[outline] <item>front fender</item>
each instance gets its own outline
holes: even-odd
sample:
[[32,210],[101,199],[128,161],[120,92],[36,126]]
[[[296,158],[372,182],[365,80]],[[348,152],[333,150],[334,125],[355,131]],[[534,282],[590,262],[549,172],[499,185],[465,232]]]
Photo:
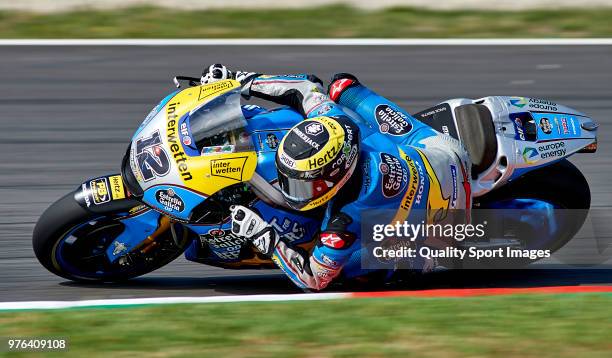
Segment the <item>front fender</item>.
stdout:
[[74,198],[77,203],[86,210],[93,213],[103,214],[108,212],[127,211],[137,206],[142,205],[142,203],[131,196],[125,187],[123,180],[120,174],[112,174],[91,179],[84,182],[77,189],[74,194]]

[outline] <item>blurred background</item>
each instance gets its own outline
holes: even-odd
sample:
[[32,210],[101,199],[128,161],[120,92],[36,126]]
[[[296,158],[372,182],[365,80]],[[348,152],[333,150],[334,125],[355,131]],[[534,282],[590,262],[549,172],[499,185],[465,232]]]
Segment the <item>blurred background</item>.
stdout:
[[464,38],[493,37],[610,37],[610,19],[612,15],[612,0],[585,0],[581,1],[561,0],[506,0],[498,1],[476,0],[449,0],[439,1],[417,0],[385,0],[377,1],[355,0],[299,0],[283,2],[271,0],[254,1],[242,0],[221,1],[209,0],[24,0],[20,1],[0,0],[0,38],[115,38],[119,37],[152,38],[284,38],[353,37],[420,38],[443,37]]

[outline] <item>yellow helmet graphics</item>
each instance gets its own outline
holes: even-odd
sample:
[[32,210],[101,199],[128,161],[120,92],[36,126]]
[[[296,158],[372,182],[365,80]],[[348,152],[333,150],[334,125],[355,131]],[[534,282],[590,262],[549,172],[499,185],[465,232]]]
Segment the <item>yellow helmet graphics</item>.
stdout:
[[318,207],[326,203],[338,192],[351,176],[357,164],[359,155],[359,129],[348,117],[342,116],[335,117],[318,117],[306,120],[294,126],[282,140],[277,152],[276,163],[281,190],[288,204],[295,209],[304,211]]

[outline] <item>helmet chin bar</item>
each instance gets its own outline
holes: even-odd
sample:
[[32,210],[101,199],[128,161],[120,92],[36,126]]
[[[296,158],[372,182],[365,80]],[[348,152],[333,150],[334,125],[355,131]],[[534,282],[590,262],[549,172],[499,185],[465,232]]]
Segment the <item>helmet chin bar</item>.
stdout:
[[259,199],[270,205],[283,207],[292,210],[295,210],[288,205],[277,184],[276,185],[272,184],[267,181],[256,172],[255,172],[252,177],[250,181],[248,182]]

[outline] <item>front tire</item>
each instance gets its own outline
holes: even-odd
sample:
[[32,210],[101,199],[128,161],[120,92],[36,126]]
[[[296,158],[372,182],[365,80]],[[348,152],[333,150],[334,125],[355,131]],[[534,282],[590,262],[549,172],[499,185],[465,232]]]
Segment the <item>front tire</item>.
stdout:
[[[155,270],[174,260],[183,252],[187,245],[187,240],[184,235],[178,247],[169,230],[157,238],[163,244],[158,246],[157,251],[144,258],[139,258],[129,265],[112,264],[103,254],[110,244],[115,236],[122,232],[121,221],[127,218],[129,209],[133,206],[133,202],[129,202],[125,210],[116,209],[112,212],[93,213],[80,206],[74,199],[74,193],[69,193],[52,204],[41,216],[34,229],[32,241],[34,252],[40,263],[49,271],[64,278],[76,281],[89,281],[108,282],[121,281],[136,277]],[[78,230],[80,238],[69,238],[79,246],[73,249],[69,259],[62,248],[71,234],[75,234]],[[85,260],[93,260],[92,250],[98,252],[97,262],[92,262],[87,265],[84,264]],[[100,240],[95,242],[87,241]]]

